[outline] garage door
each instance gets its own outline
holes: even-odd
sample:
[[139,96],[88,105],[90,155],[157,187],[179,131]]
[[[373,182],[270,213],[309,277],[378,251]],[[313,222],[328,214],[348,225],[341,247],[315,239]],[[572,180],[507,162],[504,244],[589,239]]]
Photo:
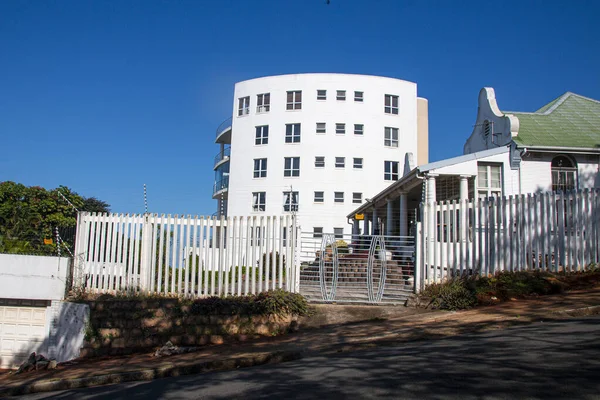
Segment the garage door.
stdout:
[[47,341],[45,340],[47,335],[46,318],[47,302],[37,302],[22,300],[6,300],[0,302],[0,368],[16,368],[34,351],[47,355]]

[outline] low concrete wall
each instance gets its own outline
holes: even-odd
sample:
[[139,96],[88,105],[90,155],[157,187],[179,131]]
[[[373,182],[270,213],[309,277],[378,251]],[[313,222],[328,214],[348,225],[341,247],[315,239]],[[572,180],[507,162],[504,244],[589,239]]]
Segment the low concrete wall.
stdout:
[[273,336],[285,333],[296,326],[296,319],[290,316],[200,315],[190,313],[190,307],[180,305],[178,299],[166,299],[162,300],[113,300],[88,302],[90,309],[90,321],[82,356],[119,355],[150,351],[170,341],[175,345],[198,346],[228,342],[242,341],[263,336]]
[[67,278],[69,275],[69,258],[5,254],[0,254],[0,297],[4,298],[13,299],[52,300],[61,300],[64,298],[67,285]]

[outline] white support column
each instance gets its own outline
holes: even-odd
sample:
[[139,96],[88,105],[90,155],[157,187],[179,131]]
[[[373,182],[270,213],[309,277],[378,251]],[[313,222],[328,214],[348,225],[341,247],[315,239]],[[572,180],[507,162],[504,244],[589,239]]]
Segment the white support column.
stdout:
[[426,203],[433,202],[437,201],[436,200],[436,179],[437,175],[431,174],[429,175],[428,175],[426,180],[427,184],[426,189]]
[[460,178],[460,193],[459,191],[460,196],[460,200],[463,201],[468,199],[468,180],[469,176],[463,175],[461,175]]
[[387,202],[386,217],[385,231],[387,236],[391,236],[392,234],[393,222],[393,203],[391,199],[386,199]]
[[407,197],[406,193],[401,193],[399,199],[399,236],[408,236],[408,216],[407,201]]
[[373,206],[373,214],[371,230],[371,235],[378,235],[379,233],[378,215],[376,205],[375,207],[375,203]]

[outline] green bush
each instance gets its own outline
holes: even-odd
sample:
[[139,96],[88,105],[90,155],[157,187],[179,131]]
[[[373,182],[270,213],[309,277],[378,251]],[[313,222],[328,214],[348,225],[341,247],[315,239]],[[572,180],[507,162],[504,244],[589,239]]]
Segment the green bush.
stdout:
[[422,293],[422,296],[431,298],[431,307],[436,309],[451,310],[458,310],[471,308],[477,305],[477,298],[473,292],[473,291],[468,288],[466,280],[462,279],[454,279],[446,282],[428,285]]
[[194,314],[209,315],[290,315],[300,316],[309,315],[310,311],[308,303],[302,295],[278,289],[272,291],[262,292],[256,295],[242,296],[212,297],[195,300],[190,309],[190,313]]

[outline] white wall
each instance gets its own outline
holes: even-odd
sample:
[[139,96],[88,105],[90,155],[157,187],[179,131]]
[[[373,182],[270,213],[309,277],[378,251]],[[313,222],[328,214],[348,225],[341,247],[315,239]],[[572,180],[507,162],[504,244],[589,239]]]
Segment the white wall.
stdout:
[[[406,152],[417,154],[417,84],[395,79],[371,76],[336,74],[301,74],[277,76],[255,79],[236,84],[233,108],[228,214],[232,216],[260,214],[283,214],[283,192],[293,186],[293,190],[299,192],[299,224],[303,231],[311,231],[316,226],[323,227],[325,232],[332,232],[334,227],[344,228],[346,233],[351,233],[351,226],[347,224],[345,216],[359,205],[352,203],[353,191],[362,193],[363,201],[392,183],[384,180],[384,160],[398,161],[401,175]],[[300,177],[283,177],[284,157],[300,156]],[[301,123],[301,144],[285,144],[285,123]],[[302,90],[302,110],[286,111],[286,92],[290,90]],[[384,148],[384,130],[385,126],[399,128],[399,148]],[[399,95],[399,115],[384,114],[384,94]],[[267,178],[253,179],[253,162],[254,158],[268,158]],[[266,191],[266,213],[252,212],[252,192]],[[271,93],[271,112],[256,114],[256,94]],[[269,125],[269,144],[262,146],[254,145],[255,129],[257,125]],[[250,95],[250,115],[237,117],[238,98]],[[323,204],[313,203],[314,191],[324,191],[325,200]],[[325,156],[326,167],[321,169],[314,167],[315,156]],[[334,169],[335,156],[346,158],[345,169]],[[346,123],[346,135],[335,135],[335,123]],[[326,122],[327,134],[316,134],[316,122]],[[344,204],[333,203],[335,191],[344,192]],[[353,157],[363,158],[363,170],[353,169]],[[316,98],[318,89],[327,90],[327,100],[319,102]],[[336,101],[336,90],[346,90],[346,101]],[[360,103],[354,101],[354,91],[364,91],[364,101]],[[354,135],[354,124],[364,124],[363,136]]]
[[70,259],[66,258],[39,256],[4,254],[0,254],[0,297],[4,298],[19,299],[48,300],[60,300],[64,298]]
[[86,326],[89,322],[89,306],[85,304],[74,303],[61,301],[53,301],[50,308],[49,337],[48,356],[55,359],[59,362],[68,361],[79,357],[81,349],[84,341]]
[[[522,187],[523,193],[529,193],[547,191],[552,191],[552,183],[551,164],[552,160],[558,153],[529,153],[523,159],[521,164],[522,172]],[[577,164],[578,170],[578,189],[585,189],[600,188],[598,169],[597,155],[585,155],[579,154],[575,155],[567,153],[560,153],[565,154],[574,159]]]

